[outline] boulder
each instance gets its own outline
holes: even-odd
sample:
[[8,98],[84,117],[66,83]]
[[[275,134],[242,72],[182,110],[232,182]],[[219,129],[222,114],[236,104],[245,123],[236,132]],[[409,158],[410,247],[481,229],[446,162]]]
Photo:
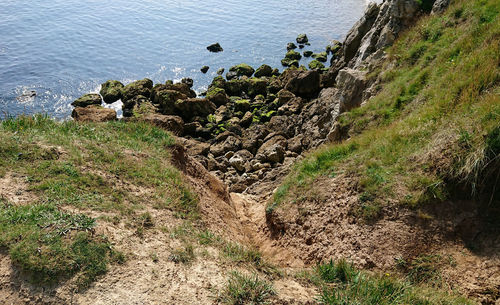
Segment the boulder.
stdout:
[[177,136],[182,136],[184,132],[184,122],[181,117],[172,115],[148,114],[141,117],[140,116],[140,120],[154,125],[171,132]]
[[302,107],[303,107],[304,101],[302,98],[298,97],[294,97],[294,98],[284,104],[278,108],[278,114],[282,114],[286,115],[297,114],[301,111]]
[[215,144],[210,147],[210,153],[211,153],[216,157],[224,155],[226,152],[233,151],[237,151],[241,148],[241,144],[242,144],[240,139],[233,135],[229,135],[223,142],[217,143]]
[[121,82],[114,80],[109,80],[104,83],[101,86],[100,94],[102,95],[104,102],[110,104],[115,102],[122,98],[122,90],[124,86]]
[[176,111],[183,119],[188,121],[197,116],[201,117],[205,117],[215,112],[216,108],[215,104],[209,100],[205,98],[190,98],[188,99],[178,99],[175,103],[175,107]]
[[285,58],[293,60],[300,60],[302,57],[300,53],[296,51],[292,50],[290,50],[286,53]]
[[303,148],[302,143],[302,136],[298,136],[291,138],[287,141],[288,149],[288,150],[299,154],[301,153]]
[[210,147],[210,144],[198,141],[192,139],[182,138],[176,138],[176,142],[185,147],[187,151],[188,154],[192,156],[201,155],[207,155],[209,151]]
[[236,101],[235,100],[234,108],[235,106],[235,111],[240,112],[238,111],[245,112],[249,110],[251,105],[250,100],[245,99],[241,99]]
[[327,60],[327,52],[323,52],[319,53],[316,53],[311,56],[314,58],[318,61],[322,62],[326,62]]
[[308,67],[311,69],[321,69],[325,68],[324,64],[319,61],[316,59],[312,61],[308,64]]
[[153,84],[152,80],[146,78],[146,79],[136,81],[129,84],[125,86],[122,90],[122,100],[123,102],[133,98],[134,97],[140,95],[147,97],[150,97],[153,86]]
[[201,72],[205,74],[206,73],[208,72],[209,68],[209,66],[205,66],[207,65],[203,66],[200,70]]
[[320,87],[320,75],[317,70],[305,71],[298,71],[290,71],[287,76],[288,79],[286,83],[285,88],[290,91],[296,95],[305,97],[312,96],[316,95],[319,91]]
[[[287,115],[276,115],[278,116],[273,116],[270,120],[267,127],[270,131],[281,134],[288,138],[292,137],[294,133],[294,126],[292,118],[291,118]],[[273,135],[268,135],[268,137],[272,136]]]
[[294,60],[289,58],[285,58],[281,60],[281,64],[286,67],[299,67],[299,62],[298,60]]
[[229,100],[229,98],[226,93],[225,90],[220,88],[215,87],[209,89],[206,95],[206,99],[213,103],[217,106],[225,105]]
[[305,44],[308,43],[308,38],[306,34],[299,34],[296,39],[297,43],[301,44]]
[[140,95],[136,96],[132,98],[123,102],[122,106],[123,116],[125,117],[129,117],[133,116],[135,108],[136,110],[138,106],[139,108],[143,103],[150,102],[150,100],[144,96]]
[[263,64],[257,69],[254,75],[254,76],[258,78],[263,77],[268,77],[272,76],[273,70],[269,65]]
[[207,45],[207,50],[211,52],[222,52],[223,50],[223,49],[218,42],[213,44],[212,44],[208,46]]
[[190,78],[182,78],[181,81],[182,84],[185,84],[189,87],[187,88],[192,88],[194,84],[194,80]]
[[228,71],[230,72],[226,73],[226,78],[227,80],[231,80],[237,78],[238,76],[237,72],[233,71]]
[[304,57],[311,57],[313,54],[313,52],[309,50],[307,50],[303,52]]
[[293,42],[289,42],[291,43],[288,43],[286,49],[288,50],[292,50],[297,48],[297,47]]
[[98,94],[85,94],[71,103],[72,106],[77,107],[86,107],[92,105],[101,105],[102,101],[101,96]]
[[[190,86],[186,83],[185,82],[181,82],[179,83],[174,83],[176,84],[170,83],[166,83],[165,85],[165,89],[177,91],[185,95],[190,98],[192,98],[196,97],[196,92],[192,90]],[[155,85],[154,89],[156,87]]]
[[337,85],[339,92],[338,98],[340,101],[341,112],[347,111],[351,109],[360,105],[362,101],[363,93],[366,87],[367,82],[366,78],[367,72],[346,68],[341,70],[340,70],[336,79]]
[[104,122],[109,121],[116,120],[117,116],[116,111],[112,109],[102,107],[98,105],[90,105],[86,107],[77,107],[73,110],[71,115],[75,121],[84,122]]
[[218,88],[225,89],[226,81],[222,76],[217,76],[213,78],[212,82],[209,86],[209,90],[211,88]]
[[251,127],[244,130],[242,138],[242,148],[247,150],[255,154],[257,150],[263,142],[263,139],[268,135],[269,131],[261,125],[252,125]]
[[226,82],[225,85],[225,89],[227,93],[231,96],[241,96],[244,91],[245,93],[248,89],[248,81],[244,80],[237,79],[233,79],[231,80]]
[[158,105],[159,109],[161,113],[167,115],[171,115],[176,114],[176,104],[175,104],[177,100],[183,100],[189,98],[184,94],[175,90],[164,89],[162,90],[154,91],[153,97],[153,103]]
[[295,95],[291,92],[285,89],[283,89],[279,91],[277,95],[278,101],[278,105],[280,106],[285,104],[292,99],[295,98]]
[[243,172],[246,170],[247,164],[253,157],[253,154],[247,150],[241,150],[237,152],[231,157],[230,156],[229,163],[239,172]]
[[449,6],[450,0],[436,0],[433,5],[431,13],[432,15],[436,14],[440,14],[445,11],[445,9]]
[[245,128],[249,127],[253,121],[253,114],[251,112],[247,111],[244,115],[240,121],[240,125]]
[[250,97],[254,97],[258,95],[266,95],[268,82],[267,83],[266,79],[253,77],[255,78],[251,78],[248,82],[248,94]]
[[230,68],[229,71],[231,72],[235,72],[236,74],[236,76],[245,76],[250,77],[254,74],[255,70],[250,66],[247,64],[244,63],[237,65]]
[[285,153],[287,146],[287,140],[282,136],[277,135],[268,140],[258,149],[257,154],[257,158],[262,161],[267,161],[273,163],[282,163],[285,157]]

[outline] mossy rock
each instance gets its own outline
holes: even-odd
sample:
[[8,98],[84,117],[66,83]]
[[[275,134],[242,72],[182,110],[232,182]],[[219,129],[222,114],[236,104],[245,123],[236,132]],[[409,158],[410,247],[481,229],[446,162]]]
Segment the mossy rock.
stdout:
[[277,111],[273,110],[271,110],[266,112],[262,114],[261,113],[260,119],[262,122],[266,122],[270,121],[270,120],[273,116],[277,115]]
[[170,115],[175,114],[176,111],[175,106],[175,102],[179,99],[185,99],[188,97],[182,93],[178,91],[172,90],[162,90],[156,92],[154,98],[153,103],[158,105],[159,109],[162,114]]
[[250,101],[246,99],[240,99],[242,100],[237,100],[235,103],[235,111],[238,112],[243,112],[243,113],[249,110],[251,105]]
[[287,44],[287,50],[292,50],[297,48],[298,47],[294,44],[296,43],[291,42]]
[[311,61],[308,66],[309,66],[310,69],[321,69],[325,68],[324,64],[319,61],[315,59],[316,60]]
[[299,34],[296,39],[297,43],[302,44],[307,44],[308,42],[308,38],[306,34]]
[[253,97],[260,94],[265,95],[267,91],[267,87],[268,83],[265,79],[259,78],[251,78],[248,83],[248,93],[250,97]]
[[272,76],[273,70],[269,65],[263,64],[257,69],[254,75],[254,76],[259,78],[260,77],[268,77]]
[[131,83],[125,86],[122,90],[122,101],[125,101],[131,99],[136,96],[141,95],[146,97],[150,97],[152,88],[153,88],[153,81],[149,79],[145,78],[146,79],[139,80]]
[[225,85],[225,89],[227,93],[231,96],[241,96],[244,91],[245,93],[248,89],[248,80],[244,79],[233,79],[231,80],[226,82]]
[[303,52],[304,57],[311,57],[313,54],[313,52],[309,50],[307,50]]
[[209,89],[207,93],[206,98],[213,103],[218,106],[226,104],[229,100],[225,90],[221,88],[215,87],[213,87]]
[[327,56],[328,56],[326,52],[322,52],[320,53],[316,53],[312,55],[312,57],[321,62],[326,62],[327,60]]
[[245,76],[250,77],[254,74],[255,70],[249,65],[244,63],[237,65],[230,68],[229,71],[231,72],[235,72],[237,76]]
[[302,57],[300,53],[296,51],[292,50],[290,50],[286,53],[285,58],[293,60],[300,60]]
[[102,95],[104,102],[110,104],[115,102],[122,98],[122,90],[124,86],[122,83],[116,80],[109,80],[104,83],[101,86],[100,94]]
[[75,107],[86,107],[92,105],[101,105],[102,102],[101,97],[99,94],[85,94],[70,104]]
[[209,88],[218,88],[225,89],[226,81],[223,76],[218,75],[220,76],[216,76],[212,81],[211,86],[210,84]]
[[299,67],[299,62],[298,60],[294,60],[287,58],[285,58],[281,60],[281,64],[286,67]]

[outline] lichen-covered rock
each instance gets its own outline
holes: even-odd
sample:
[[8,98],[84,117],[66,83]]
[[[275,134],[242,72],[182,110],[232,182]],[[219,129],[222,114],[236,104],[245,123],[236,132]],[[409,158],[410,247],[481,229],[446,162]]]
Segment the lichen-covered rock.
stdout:
[[124,86],[121,82],[114,80],[109,80],[104,83],[101,86],[100,94],[102,95],[104,102],[110,104],[115,102],[122,98],[122,90]]
[[77,107],[73,110],[71,115],[75,121],[84,122],[104,122],[109,121],[116,120],[117,116],[116,111],[112,109],[104,108],[98,105],[91,105],[84,107]]
[[296,39],[297,43],[301,44],[305,44],[308,43],[308,38],[306,34],[299,34]]
[[72,106],[77,107],[86,107],[92,105],[101,105],[102,102],[101,97],[99,94],[85,94],[71,103]]
[[231,72],[235,72],[236,74],[236,76],[245,76],[250,77],[254,74],[255,70],[250,66],[248,64],[242,63],[243,64],[236,65],[230,68],[229,71]]
[[150,114],[142,116],[138,120],[149,123],[171,132],[177,136],[182,136],[184,132],[184,122],[181,117],[172,115]]
[[321,69],[325,68],[324,64],[319,61],[315,59],[316,60],[311,61],[308,65],[310,69]]
[[254,76],[258,78],[263,77],[268,77],[272,76],[273,70],[269,65],[263,64],[257,69],[254,75]]
[[187,96],[187,97],[192,98],[196,97],[196,92],[192,90],[190,86],[186,83],[182,82],[173,84],[174,83],[168,83],[168,81],[165,85],[165,89],[170,90],[172,90],[180,92]]
[[327,56],[328,56],[326,52],[322,52],[320,53],[316,53],[311,56],[316,59],[318,61],[322,62],[326,62],[327,60]]
[[229,98],[226,93],[225,90],[217,87],[213,87],[208,90],[206,97],[209,101],[213,103],[217,106],[225,105],[229,100]]
[[292,50],[297,48],[297,46],[292,42],[291,42],[287,44],[287,50]]
[[258,95],[265,95],[267,91],[267,87],[268,83],[265,79],[261,78],[254,78],[256,77],[252,78],[248,81],[248,94],[250,97],[254,97]]
[[285,58],[293,60],[300,60],[302,57],[300,53],[296,51],[292,50],[290,50],[286,53]]
[[207,45],[207,50],[211,52],[222,52],[223,50],[223,49],[219,43],[218,42],[213,44],[212,44],[208,46]]
[[205,74],[206,73],[208,72],[209,68],[209,66],[205,66],[207,65],[203,66],[200,70],[201,72]]
[[176,113],[181,116],[184,120],[189,121],[194,117],[205,117],[215,112],[216,108],[215,104],[205,98],[191,98],[187,99],[178,99],[175,103],[175,107]]
[[152,80],[145,78],[146,79],[139,80],[131,83],[125,86],[122,90],[122,101],[126,101],[136,96],[141,95],[146,97],[150,97],[152,88],[153,88],[153,84]]

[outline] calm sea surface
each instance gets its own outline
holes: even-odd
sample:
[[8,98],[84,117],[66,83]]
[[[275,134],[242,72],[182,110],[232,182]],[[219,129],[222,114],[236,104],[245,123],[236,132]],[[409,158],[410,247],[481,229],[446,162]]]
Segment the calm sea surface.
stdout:
[[[194,90],[202,91],[216,74],[216,69],[244,62],[256,67],[264,63],[281,68],[280,62],[286,51],[286,44],[295,40],[298,33],[308,34],[311,45],[308,49],[319,52],[333,39],[341,40],[350,28],[361,16],[367,4],[368,0],[255,0],[251,1],[233,0],[144,0],[140,1],[120,0],[99,1],[95,0],[0,0],[0,116],[38,113],[43,112],[58,118],[67,118],[73,109],[69,104],[76,98],[85,93],[98,91],[101,83],[108,79],[116,79],[126,83],[147,77],[156,82],[163,82],[168,79],[177,80],[188,76],[195,80]],[[209,53],[205,46],[218,41],[225,50],[220,53]],[[199,70],[204,65],[211,66],[208,74],[202,74]],[[300,64],[308,64],[304,59]]]

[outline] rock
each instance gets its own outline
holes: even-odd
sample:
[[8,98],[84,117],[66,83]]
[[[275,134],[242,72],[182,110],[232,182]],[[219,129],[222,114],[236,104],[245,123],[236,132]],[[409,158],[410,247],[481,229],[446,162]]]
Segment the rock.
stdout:
[[229,135],[224,141],[210,146],[210,153],[211,153],[216,157],[224,155],[226,152],[231,151],[236,151],[240,149],[241,145],[242,144],[240,139],[235,136],[231,135]]
[[253,154],[247,150],[241,150],[237,152],[229,159],[229,163],[239,172],[244,172],[248,161],[253,158]]
[[172,115],[150,114],[141,117],[140,120],[154,125],[171,132],[177,136],[182,136],[184,132],[184,122],[181,117]]
[[278,114],[286,114],[284,115],[298,114],[302,108],[304,103],[303,99],[299,97],[295,97],[283,105],[278,108]]
[[[276,133],[281,134],[288,138],[293,136],[294,132],[294,125],[292,120],[293,119],[286,115],[276,115],[278,116],[273,116],[270,120],[267,127],[270,131],[274,131]],[[272,134],[270,134],[266,137],[272,137]],[[266,139],[263,140],[266,141]]]
[[341,70],[340,70],[336,79],[338,90],[339,88],[339,97],[341,108],[341,112],[347,111],[351,109],[360,105],[362,101],[363,93],[366,87],[366,79],[367,71],[360,71],[346,68]]
[[211,81],[213,82],[209,85],[209,89],[212,88],[218,88],[225,89],[226,84],[226,80],[221,76],[217,76]]
[[292,50],[297,48],[297,47],[293,42],[289,42],[291,43],[288,43],[286,49],[288,50]]
[[255,154],[259,146],[263,143],[263,139],[268,135],[269,131],[261,125],[253,125],[249,128],[244,130],[242,138],[242,148],[247,150]]
[[327,60],[327,54],[326,52],[322,52],[320,53],[316,53],[311,56],[316,59],[318,61],[322,62],[326,62]]
[[251,112],[247,111],[244,115],[242,119],[240,121],[240,125],[245,128],[250,126],[253,121],[253,114]]
[[216,75],[223,75],[223,74],[225,70],[224,68],[219,68],[216,73],[218,74]]
[[328,54],[332,54],[332,55],[336,56],[339,51],[340,51],[342,46],[341,42],[337,41],[338,40],[334,40],[330,43],[332,44],[327,45],[326,49],[326,53]]
[[[165,89],[177,91],[185,95],[190,98],[192,98],[196,97],[196,92],[194,92],[188,84],[183,82],[179,82],[181,83],[170,84],[172,83],[166,83],[165,85]],[[153,88],[154,89],[156,86]]]
[[305,46],[306,45],[300,44],[299,47],[299,49],[303,49]]
[[280,106],[285,104],[292,99],[295,98],[295,95],[291,92],[285,89],[283,89],[279,91],[277,96],[278,100],[278,105]]
[[235,111],[239,111],[244,112],[248,111],[250,108],[250,101],[246,99],[241,99],[236,101],[234,107],[235,107]]
[[73,117],[75,121],[82,122],[104,122],[109,121],[116,120],[117,116],[116,111],[112,109],[104,108],[98,105],[90,105],[85,107],[81,107],[77,106],[72,112],[71,116]]
[[101,86],[100,94],[101,94],[105,103],[110,104],[115,102],[122,98],[122,90],[124,86],[121,82],[114,80],[109,80],[104,83]]
[[231,80],[237,78],[238,76],[237,72],[235,71],[228,71],[230,72],[226,73],[226,78],[227,80]]
[[282,136],[277,135],[273,137],[267,141],[258,149],[257,156],[261,161],[268,161],[272,163],[279,163],[283,162],[287,145],[287,140]]
[[201,72],[205,74],[206,73],[208,72],[209,68],[209,66],[205,66],[207,65],[203,66],[200,70]]
[[436,14],[440,14],[444,12],[447,7],[449,6],[450,0],[436,0],[433,5],[431,13],[432,15]]
[[288,150],[290,150],[292,152],[299,154],[301,153],[303,148],[302,143],[302,136],[295,136],[297,137],[290,138],[287,143],[288,143]]
[[141,95],[146,97],[150,97],[153,86],[153,84],[152,80],[145,78],[146,79],[139,80],[131,83],[125,86],[122,90],[122,101],[124,102],[131,99],[136,96]]
[[272,76],[273,70],[269,65],[263,64],[257,69],[254,75],[254,76],[258,78],[263,77],[268,77]]
[[320,78],[318,70],[312,70],[310,71],[291,71],[288,75],[289,79],[286,83],[285,88],[293,93],[298,96],[302,96],[306,97],[316,95],[319,91],[319,84]]
[[286,53],[285,58],[293,60],[300,60],[302,57],[300,53],[296,51],[292,50],[290,50]]
[[213,44],[212,44],[208,46],[207,45],[207,50],[211,52],[222,52],[223,50],[223,49],[218,42]]
[[267,87],[268,83],[265,79],[259,78],[254,77],[249,80],[248,85],[248,94],[250,97],[254,97],[258,95],[265,95],[267,92]]
[[200,155],[207,155],[209,151],[210,147],[210,144],[198,141],[192,139],[182,138],[176,138],[176,142],[180,144],[185,147],[189,155],[193,156]]
[[241,182],[236,182],[238,183],[231,183],[231,186],[229,187],[229,191],[233,193],[242,193],[247,189],[247,185]]
[[215,104],[205,98],[190,98],[184,100],[178,99],[175,103],[175,107],[176,111],[183,119],[188,121],[197,116],[204,117],[215,112],[216,108]]
[[319,61],[315,59],[316,60],[311,61],[308,66],[309,66],[310,69],[321,69],[325,68],[324,64]]
[[202,128],[202,126],[199,122],[195,121],[193,122],[185,123],[183,127],[184,133],[185,134],[190,136],[194,136],[196,135],[196,131]]
[[309,50],[303,52],[304,57],[309,57],[313,55],[313,52]]
[[280,74],[279,69],[278,68],[274,68],[272,72],[272,76],[279,76]]
[[308,38],[306,34],[299,34],[296,39],[297,43],[301,44],[305,44],[308,43]]
[[176,106],[175,104],[177,100],[183,100],[189,98],[184,94],[175,90],[164,89],[162,90],[155,90],[153,96],[154,96],[153,101],[154,104],[157,104],[161,113],[167,115],[171,115],[176,114]]
[[248,89],[248,82],[245,80],[233,79],[225,83],[225,88],[227,92],[230,96],[241,96],[244,91],[245,93]]
[[231,72],[235,72],[237,76],[244,76],[251,77],[255,71],[252,67],[247,64],[241,63],[243,64],[241,64],[231,67],[229,71]]
[[135,96],[131,99],[125,101],[122,106],[123,116],[125,117],[129,117],[133,116],[134,112],[134,109],[138,109],[143,103],[150,102],[150,100],[144,96],[140,95],[136,96]]
[[102,102],[101,97],[99,94],[85,94],[71,103],[72,106],[77,107],[86,107],[92,105],[101,105]]
[[190,88],[192,88],[194,84],[194,83],[193,79],[189,78],[182,78],[181,81],[181,83],[185,84]]
[[285,58],[281,60],[281,64],[286,67],[299,67],[299,62],[298,60],[294,60],[287,58]]
[[206,98],[217,106],[225,105],[229,100],[229,98],[226,93],[224,89],[213,87],[215,88],[210,88],[207,93]]

